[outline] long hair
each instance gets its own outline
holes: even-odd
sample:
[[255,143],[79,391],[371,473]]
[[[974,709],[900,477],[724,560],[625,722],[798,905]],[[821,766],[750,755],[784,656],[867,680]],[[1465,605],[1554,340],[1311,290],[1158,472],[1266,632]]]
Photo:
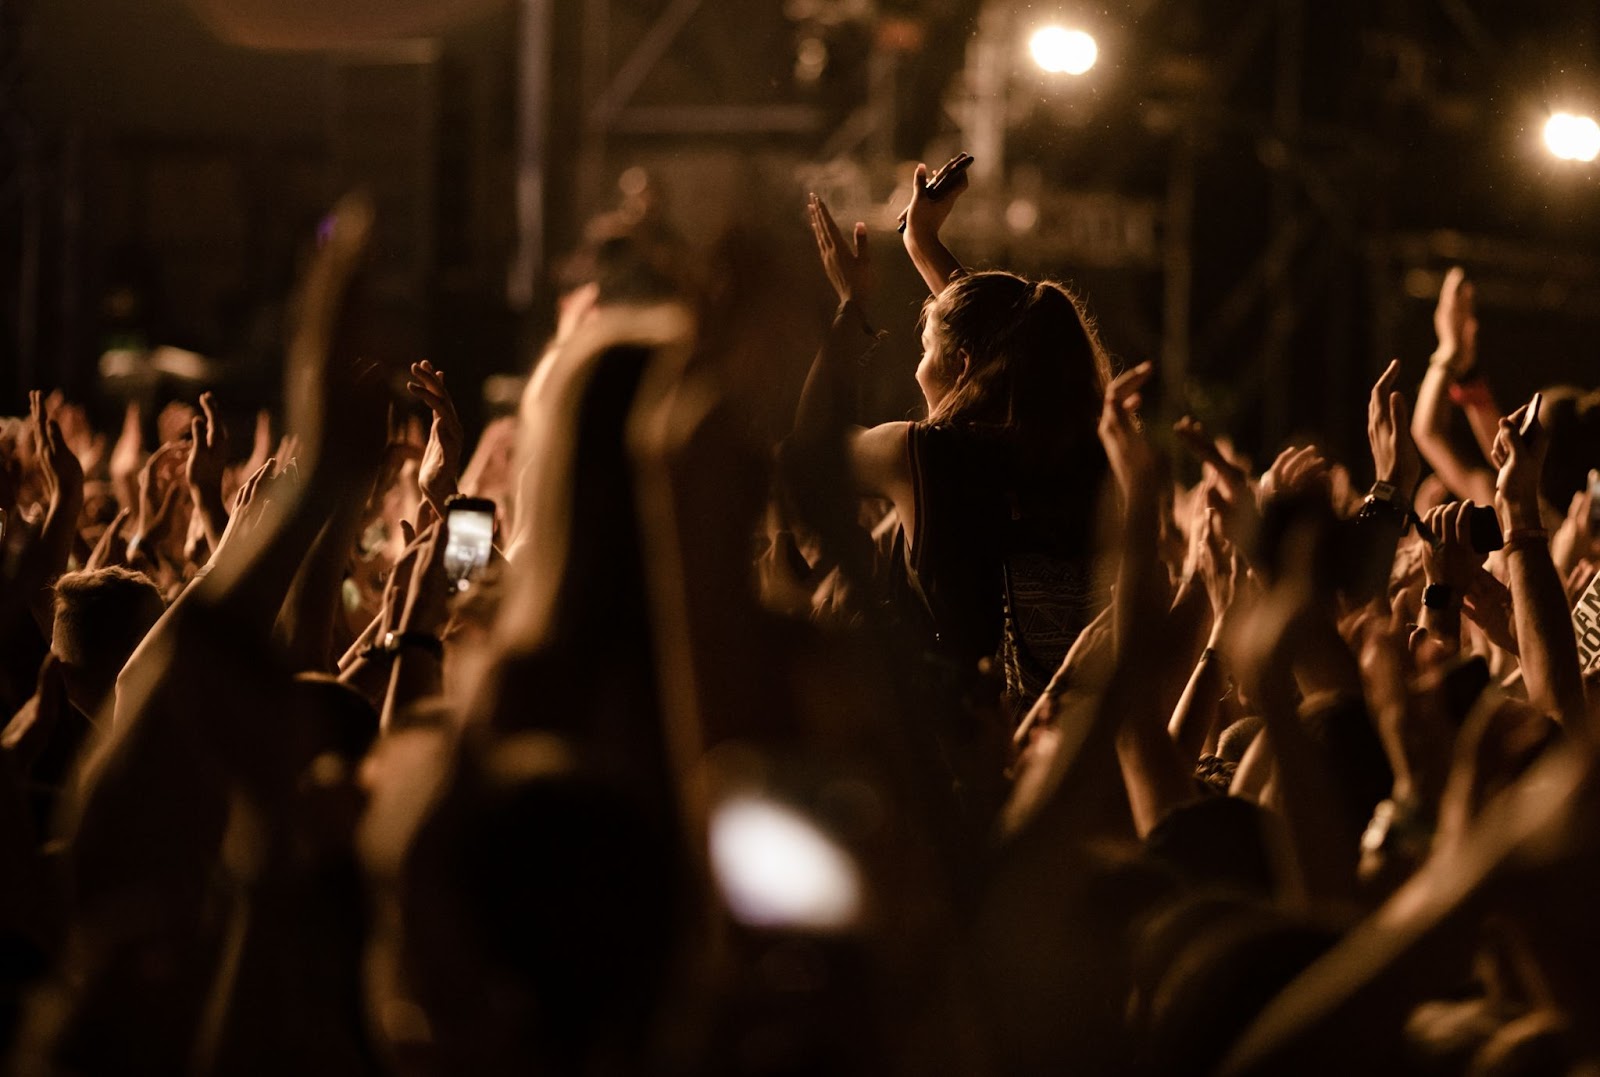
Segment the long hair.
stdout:
[[1094,434],[1111,365],[1091,320],[1078,298],[1057,281],[1033,282],[1005,271],[971,273],[955,280],[927,304],[923,313],[940,345],[941,363],[958,367],[960,351],[970,357],[966,373],[930,412],[930,423],[972,423],[1003,428],[1020,443],[1045,449],[1062,448]]

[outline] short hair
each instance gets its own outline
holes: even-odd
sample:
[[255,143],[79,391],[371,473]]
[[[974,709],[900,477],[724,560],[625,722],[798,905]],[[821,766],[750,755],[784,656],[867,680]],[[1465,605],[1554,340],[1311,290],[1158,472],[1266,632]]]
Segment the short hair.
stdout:
[[53,648],[61,660],[90,672],[114,677],[164,611],[165,603],[159,587],[145,574],[118,566],[65,573],[55,584]]

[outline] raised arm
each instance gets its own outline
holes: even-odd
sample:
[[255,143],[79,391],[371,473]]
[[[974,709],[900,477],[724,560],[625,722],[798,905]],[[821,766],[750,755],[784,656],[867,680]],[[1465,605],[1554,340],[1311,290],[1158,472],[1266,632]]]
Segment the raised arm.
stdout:
[[[916,268],[933,295],[939,294],[952,279],[965,273],[963,267],[941,240],[939,233],[957,198],[970,185],[965,170],[972,158],[963,152],[950,160],[930,180],[926,164],[918,164],[913,183],[912,198],[902,216],[904,245]],[[929,190],[949,173],[952,177],[945,183],[943,196],[936,200],[929,196]]]
[[[1517,642],[1524,680],[1531,702],[1576,728],[1587,713],[1575,638],[1561,578],[1555,568],[1540,513],[1538,488],[1549,439],[1537,417],[1538,394],[1532,402],[1501,421],[1493,456],[1500,468],[1495,485],[1495,505],[1505,539]],[[1526,418],[1531,407],[1536,411],[1531,421]]]
[[200,395],[201,415],[191,421],[191,440],[185,467],[185,477],[196,509],[200,517],[209,549],[215,551],[227,522],[222,486],[227,463],[228,432],[216,417],[212,393],[206,392]]
[[1493,435],[1491,418],[1486,428],[1482,400],[1493,406],[1485,382],[1473,376],[1477,365],[1477,326],[1473,287],[1460,267],[1454,267],[1445,276],[1434,318],[1438,344],[1418,394],[1411,430],[1421,453],[1453,494],[1487,505],[1492,499],[1493,473],[1479,463],[1463,458],[1448,437],[1453,394],[1468,403],[1467,413],[1480,447]]
[[34,457],[45,500],[45,517],[38,539],[28,553],[20,570],[17,585],[24,593],[35,621],[48,640],[53,617],[50,586],[66,569],[71,553],[83,504],[83,475],[79,462],[67,447],[59,425],[45,417],[40,393],[34,390],[30,395],[30,417],[35,445]]
[[427,404],[432,414],[430,434],[419,465],[418,482],[423,495],[442,519],[446,500],[458,490],[460,461],[464,442],[463,429],[452,398],[445,386],[444,373],[434,368],[428,360],[411,365],[407,388],[411,395]]
[[1147,362],[1117,377],[1107,389],[1098,430],[1120,492],[1123,511],[1123,532],[1113,611],[1119,670],[1141,670],[1129,686],[1134,690],[1120,701],[1116,750],[1136,828],[1143,837],[1170,811],[1194,797],[1196,790],[1189,771],[1167,732],[1161,697],[1166,678],[1162,658],[1174,653],[1167,616],[1167,573],[1157,554],[1159,469],[1155,453],[1134,420],[1142,389],[1154,372]]

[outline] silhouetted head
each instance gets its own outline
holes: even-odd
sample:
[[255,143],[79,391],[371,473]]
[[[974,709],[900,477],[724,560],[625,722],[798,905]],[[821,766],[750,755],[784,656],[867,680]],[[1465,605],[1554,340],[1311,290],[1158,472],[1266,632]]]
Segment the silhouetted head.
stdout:
[[68,697],[78,709],[92,716],[110,696],[123,665],[166,608],[158,586],[144,574],[119,567],[66,573],[55,584],[55,607],[51,647],[60,662]]
[[916,373],[933,422],[972,422],[1005,427],[1022,440],[1055,445],[1094,431],[1110,369],[1108,358],[1082,305],[1062,284],[1049,281],[1034,282],[1007,272],[972,273],[958,278],[928,302],[923,311],[923,356]]

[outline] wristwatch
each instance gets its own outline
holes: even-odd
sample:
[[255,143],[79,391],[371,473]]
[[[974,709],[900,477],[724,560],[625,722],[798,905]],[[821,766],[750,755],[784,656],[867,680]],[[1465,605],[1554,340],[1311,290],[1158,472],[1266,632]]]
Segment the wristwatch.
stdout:
[[1451,585],[1440,583],[1430,583],[1425,587],[1422,598],[1423,604],[1428,609],[1446,612],[1457,611],[1462,607],[1462,597]]
[[1399,523],[1403,531],[1410,523],[1411,513],[1409,505],[1402,504],[1396,485],[1381,480],[1374,483],[1357,515],[1359,520],[1369,520],[1387,517]]
[[380,650],[392,656],[398,656],[405,647],[415,647],[428,653],[436,659],[443,660],[443,642],[436,636],[429,633],[417,631],[406,631],[398,632],[390,631],[385,634]]

